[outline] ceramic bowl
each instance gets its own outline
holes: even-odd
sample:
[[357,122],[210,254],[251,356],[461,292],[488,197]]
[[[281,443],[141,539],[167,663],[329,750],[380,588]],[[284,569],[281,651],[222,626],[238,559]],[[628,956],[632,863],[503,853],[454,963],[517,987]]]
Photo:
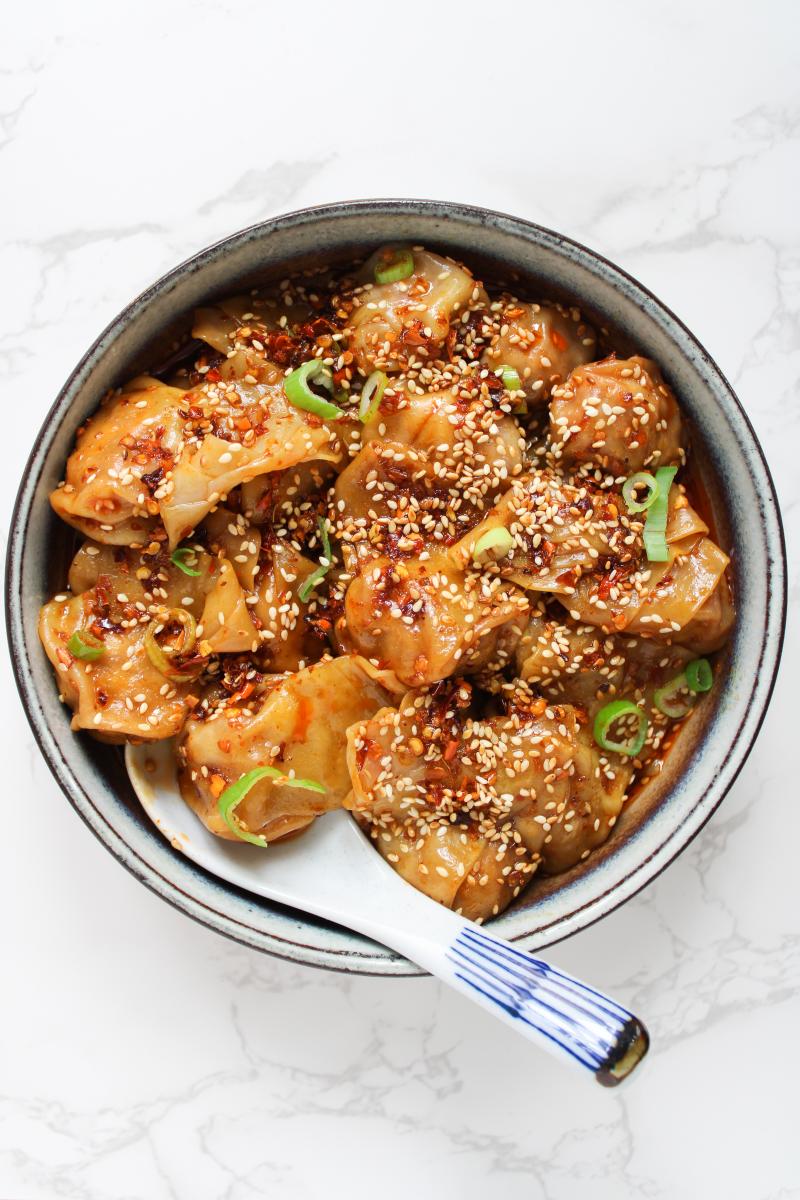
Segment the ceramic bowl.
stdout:
[[649,882],[689,843],[723,798],[743,764],[764,717],[780,654],[785,610],[785,554],[774,486],[752,427],[724,376],[687,327],[642,285],[598,255],[565,237],[517,218],[472,207],[431,201],[392,200],[345,203],[295,212],[239,232],[176,267],[128,306],[105,330],[81,360],[47,416],[24,473],[11,525],[6,591],[10,643],[19,690],[37,741],[62,789],[86,823],[124,866],[161,897],[206,925],[245,944],[296,961],[344,971],[389,975],[417,974],[417,968],[386,949],[344,929],[248,895],[203,872],[164,841],[141,812],[128,783],[119,750],[70,732],[68,710],[59,702],[54,677],[35,633],[39,604],[63,585],[66,564],[59,549],[69,542],[48,504],[48,494],[60,478],[78,426],[96,407],[103,393],[153,361],[164,330],[175,331],[196,305],[311,264],[349,259],[386,241],[417,241],[465,260],[491,275],[519,278],[519,288],[535,296],[573,298],[596,321],[616,331],[618,344],[658,361],[692,424],[695,450],[704,456],[718,537],[731,554],[738,616],[721,685],[697,708],[669,757],[667,771],[628,806],[609,840],[585,864],[556,879],[539,878],[496,923],[499,932],[533,951],[573,933],[612,910]]

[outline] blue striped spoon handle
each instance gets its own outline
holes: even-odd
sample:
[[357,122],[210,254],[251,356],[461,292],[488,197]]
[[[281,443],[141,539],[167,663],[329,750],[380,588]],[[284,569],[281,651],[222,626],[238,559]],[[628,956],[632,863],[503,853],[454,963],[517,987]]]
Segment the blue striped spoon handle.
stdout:
[[603,1086],[616,1087],[631,1075],[648,1051],[649,1038],[643,1023],[617,1001],[474,923],[432,901],[406,884],[390,909],[382,903],[394,890],[386,879],[381,893],[370,891],[370,902],[356,919],[348,913],[348,923],[397,950],[550,1053],[592,1075]]
[[535,1042],[592,1073],[597,1081],[608,1088],[616,1086],[629,1076],[647,1052],[649,1040],[645,1027],[635,1016],[611,998],[471,923],[464,923],[446,951],[447,973],[438,965],[434,972]]

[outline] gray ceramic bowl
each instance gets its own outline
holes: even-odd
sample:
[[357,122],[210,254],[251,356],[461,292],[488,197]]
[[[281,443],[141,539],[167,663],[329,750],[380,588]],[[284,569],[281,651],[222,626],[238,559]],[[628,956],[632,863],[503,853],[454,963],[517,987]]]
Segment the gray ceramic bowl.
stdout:
[[743,764],[764,717],[780,655],[785,611],[785,557],[780,519],[771,478],[753,430],[725,378],[695,338],[663,304],[623,271],[576,243],[520,219],[472,207],[429,201],[360,201],[294,212],[236,234],[175,268],[132,303],[106,329],[76,367],[43,424],[22,480],[12,521],[7,566],[7,610],[11,649],[20,693],[39,745],[58,782],[82,818],[123,865],[160,896],[204,924],[248,945],[296,961],[352,972],[392,975],[418,974],[413,965],[359,935],[242,893],[198,869],[163,840],[140,811],[125,776],[119,751],[70,732],[68,711],[59,703],[53,675],[35,633],[41,601],[62,586],[66,565],[57,549],[68,541],[48,505],[48,493],[59,480],[78,425],[95,409],[103,393],[154,360],[164,329],[175,330],[197,304],[304,266],[348,259],[385,241],[421,241],[503,277],[518,276],[524,289],[543,296],[570,297],[619,335],[618,342],[658,361],[694,425],[694,440],[711,474],[711,499],[721,540],[732,554],[738,616],[722,687],[698,707],[671,755],[666,773],[628,807],[609,841],[579,868],[555,880],[538,879],[497,922],[499,932],[533,951],[575,932],[616,907],[651,880],[689,843],[722,799]]

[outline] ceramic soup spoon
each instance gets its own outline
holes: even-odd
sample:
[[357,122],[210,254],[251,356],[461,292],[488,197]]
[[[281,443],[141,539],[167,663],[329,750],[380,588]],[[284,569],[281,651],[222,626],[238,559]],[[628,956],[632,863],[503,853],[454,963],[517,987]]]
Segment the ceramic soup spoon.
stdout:
[[266,851],[219,838],[209,833],[186,805],[179,792],[172,743],[126,746],[126,762],[132,785],[148,816],[171,844],[204,869],[244,890],[348,927],[390,947],[463,994],[543,1048],[587,1070],[605,1087],[616,1086],[632,1073],[648,1049],[648,1034],[640,1021],[617,1002],[437,903],[405,882],[374,849],[344,809],[318,817],[301,839],[271,845]]

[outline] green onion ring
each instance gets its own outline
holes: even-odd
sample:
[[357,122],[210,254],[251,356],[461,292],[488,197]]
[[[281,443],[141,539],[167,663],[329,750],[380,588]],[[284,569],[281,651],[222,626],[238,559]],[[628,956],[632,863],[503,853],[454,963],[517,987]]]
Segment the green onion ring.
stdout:
[[[622,494],[629,511],[636,513],[648,510],[656,500],[658,493],[658,487],[656,479],[650,472],[640,471],[628,478],[623,485]],[[645,500],[641,501],[636,499],[637,488],[644,485],[648,490]]]
[[693,701],[690,695],[679,698],[679,694],[688,689],[686,674],[683,671],[654,692],[653,701],[656,708],[663,714],[672,719],[680,719],[688,714],[693,706]]
[[[605,705],[596,715],[593,728],[595,741],[602,749],[633,757],[639,754],[644,745],[649,724],[646,714],[636,705],[629,700],[615,700]],[[635,734],[625,742],[618,742],[608,736],[612,726],[619,718],[635,715],[638,721],[638,728]]]
[[648,561],[657,562],[669,562],[669,550],[665,536],[667,523],[669,494],[673,479],[677,471],[677,467],[664,467],[656,469],[655,478],[658,492],[649,507],[643,533],[644,545]]
[[302,603],[307,602],[313,590],[329,571],[332,564],[332,554],[326,518],[320,517],[318,521],[318,528],[323,550],[323,556],[327,560],[326,564],[322,564],[311,574],[307,578],[298,590],[298,597]]
[[358,412],[359,419],[364,424],[368,424],[374,417],[379,410],[385,389],[388,383],[388,378],[383,371],[376,370],[367,379],[362,390]]
[[188,576],[193,577],[200,577],[201,571],[193,569],[198,560],[198,556],[196,551],[189,547],[177,547],[170,556],[171,563]]
[[235,809],[256,783],[265,778],[269,778],[283,785],[317,792],[324,794],[326,789],[316,781],[290,778],[275,767],[263,766],[246,773],[222,792],[218,800],[218,809],[228,827],[235,836],[244,841],[266,848],[268,844],[263,835],[255,835],[246,830],[235,813]]
[[509,391],[520,391],[523,387],[519,374],[514,368],[507,365],[503,365],[500,372],[500,376],[504,387]]
[[385,284],[403,280],[411,276],[414,271],[414,260],[412,251],[407,247],[389,247],[379,252],[378,259],[374,268],[374,281],[379,284]]
[[710,662],[705,657],[690,661],[685,668],[685,673],[687,685],[690,691],[694,693],[705,693],[712,689],[713,682],[713,672]]
[[340,420],[344,414],[338,406],[321,397],[311,390],[310,384],[314,383],[332,393],[334,385],[332,371],[320,359],[312,358],[288,374],[284,380],[284,391],[288,400],[294,407],[310,412],[325,420]]
[[475,563],[491,560],[496,561],[508,555],[514,546],[514,539],[508,530],[503,527],[499,527],[489,530],[479,537],[472,548],[472,558]]
[[100,658],[104,653],[105,648],[103,642],[85,629],[77,629],[67,642],[67,650],[74,658],[86,661],[94,661]]
[[[196,622],[194,616],[184,608],[169,609],[167,616],[163,620],[150,622],[145,635],[144,645],[148,657],[157,670],[167,678],[176,682],[191,682],[196,678],[197,672],[185,672],[176,667],[176,660],[192,653],[196,644]],[[161,645],[157,639],[156,627],[161,624],[162,630],[172,623],[179,623],[183,632],[182,644],[178,647]]]

